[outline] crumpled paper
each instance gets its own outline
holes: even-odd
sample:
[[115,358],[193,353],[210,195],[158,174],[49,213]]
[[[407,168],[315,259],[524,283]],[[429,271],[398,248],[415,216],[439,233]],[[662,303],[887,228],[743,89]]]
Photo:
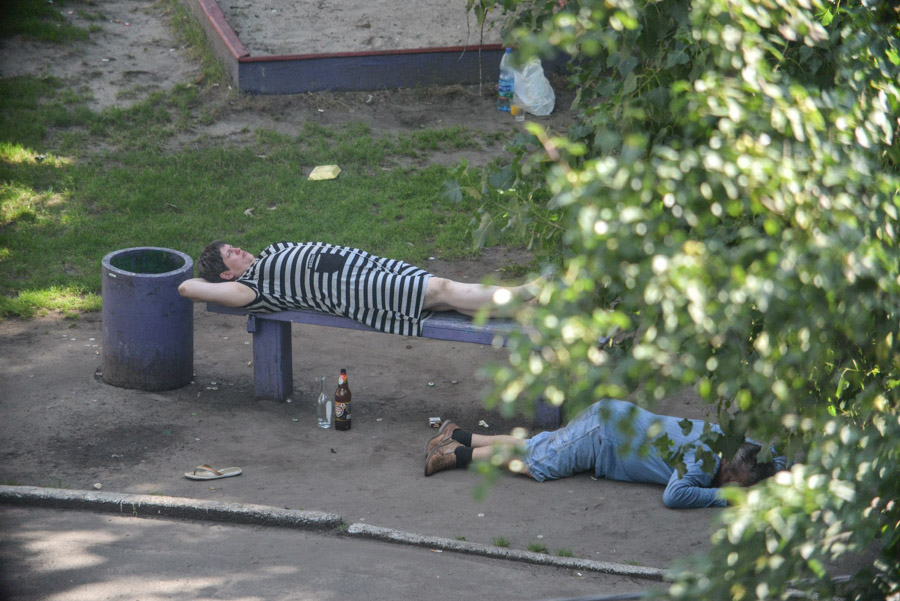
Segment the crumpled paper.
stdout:
[[314,168],[308,177],[309,180],[321,180],[336,179],[342,169],[337,165],[321,165]]

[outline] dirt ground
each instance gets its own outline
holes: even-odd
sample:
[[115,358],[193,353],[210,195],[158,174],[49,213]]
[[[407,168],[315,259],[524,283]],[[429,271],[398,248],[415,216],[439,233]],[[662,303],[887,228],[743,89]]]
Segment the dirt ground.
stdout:
[[[0,387],[3,391],[0,443],[0,483],[89,490],[98,482],[103,490],[188,497],[335,512],[349,521],[488,544],[502,536],[517,550],[541,542],[550,550],[571,549],[578,557],[661,568],[680,555],[705,548],[713,510],[674,512],[662,506],[662,487],[592,480],[589,474],[543,485],[522,477],[504,477],[482,502],[472,498],[479,476],[461,470],[424,478],[423,445],[433,433],[427,418],[437,415],[485,433],[508,433],[513,426],[532,426],[527,416],[507,420],[482,407],[478,366],[504,360],[504,351],[483,346],[296,325],[293,330],[295,391],[289,403],[253,399],[251,337],[242,318],[211,314],[198,305],[194,316],[194,383],[174,391],[152,393],[107,386],[95,373],[101,367],[102,322],[96,313],[72,321],[51,317],[0,322]],[[339,367],[347,367],[353,396],[353,428],[348,432],[322,431],[315,426],[316,377],[324,375],[333,389]],[[189,481],[182,474],[203,463],[243,468],[241,477],[209,482]],[[440,274],[480,273],[481,262],[434,266]],[[696,415],[700,407],[688,397],[667,402],[673,412]]]
[[[481,419],[490,426],[482,432],[507,433],[513,426],[531,426],[527,416],[507,420],[483,408],[479,366],[504,360],[503,349],[353,331],[293,326],[295,390],[290,403],[253,400],[250,337],[241,318],[211,314],[195,308],[194,383],[179,390],[151,393],[111,387],[94,375],[101,366],[102,323],[98,313],[67,321],[57,316],[0,322],[0,483],[88,489],[99,483],[103,490],[193,497],[335,512],[351,521],[489,544],[502,536],[516,549],[540,542],[552,552],[565,548],[584,558],[657,567],[707,547],[715,510],[671,511],[662,506],[662,487],[593,480],[587,475],[542,485],[521,477],[503,477],[482,502],[472,498],[479,477],[461,470],[424,478],[422,446],[431,434],[427,418],[436,415],[475,429]],[[138,100],[148,93],[197,78],[198,69],[172,35],[165,6],[151,1],[106,0],[65,5],[65,18],[80,22],[79,9],[104,14],[100,29],[87,43],[56,46],[15,39],[0,44],[0,72],[5,77],[26,73],[51,74],[92,92],[96,109]],[[291,132],[308,119],[337,123],[353,119],[367,121],[377,130],[409,130],[427,126],[461,124],[489,131],[517,126],[496,113],[492,98],[479,96],[477,87],[444,90],[259,97],[228,96],[216,121],[181,134],[174,145],[239,143],[259,127]],[[332,389],[339,368],[348,367],[354,406],[351,432],[323,431],[315,427],[316,378],[325,374]],[[492,248],[477,261],[428,264],[437,275],[472,281],[511,263],[528,263],[527,252]],[[217,466],[241,466],[243,476],[212,482],[194,482],[182,474],[207,461]],[[661,403],[661,411],[688,417],[701,417],[700,403],[687,393]],[[473,165],[491,160],[500,149],[487,147],[464,156]],[[565,93],[556,113],[544,122],[558,126],[567,120]],[[437,152],[421,160],[455,164],[462,156]]]

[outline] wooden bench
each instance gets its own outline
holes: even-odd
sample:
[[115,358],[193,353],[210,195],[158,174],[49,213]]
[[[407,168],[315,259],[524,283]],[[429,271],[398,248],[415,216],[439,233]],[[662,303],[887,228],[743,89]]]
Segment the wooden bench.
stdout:
[[[207,302],[207,310],[216,313],[247,316],[247,331],[253,335],[254,396],[259,399],[286,400],[293,391],[293,376],[291,324],[296,323],[378,332],[374,329],[348,318],[310,310],[296,310],[262,314],[251,314],[241,308],[232,308]],[[470,317],[454,312],[436,312],[423,322],[423,338],[488,345],[498,338],[505,347],[507,335],[518,326],[513,320],[493,319],[481,325],[475,324]],[[544,428],[558,428],[561,421],[561,409],[542,402],[535,406],[535,425]]]

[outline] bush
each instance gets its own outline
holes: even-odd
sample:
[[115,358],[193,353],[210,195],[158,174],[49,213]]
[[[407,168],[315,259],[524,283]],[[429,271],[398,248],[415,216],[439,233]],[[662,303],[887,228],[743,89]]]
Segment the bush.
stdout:
[[[849,598],[880,598],[900,592],[900,492],[898,308],[900,304],[900,142],[900,18],[890,4],[725,0],[581,0],[558,10],[556,4],[506,1],[518,56],[571,54],[578,121],[564,136],[530,124],[531,138],[518,142],[519,156],[487,195],[478,234],[528,228],[560,259],[559,275],[542,290],[539,307],[523,315],[533,329],[510,341],[510,364],[492,369],[495,388],[488,401],[511,412],[541,396],[576,411],[602,396],[627,397],[645,406],[689,384],[717,409],[726,438],[709,442],[726,454],[749,432],[800,459],[793,469],[751,490],[729,492],[734,507],[722,513],[713,553],[676,568],[668,594],[675,599],[778,599],[797,589],[829,598],[838,590]],[[878,559],[845,585],[825,568],[829,561],[873,547]],[[501,4],[481,0],[485,15]]]

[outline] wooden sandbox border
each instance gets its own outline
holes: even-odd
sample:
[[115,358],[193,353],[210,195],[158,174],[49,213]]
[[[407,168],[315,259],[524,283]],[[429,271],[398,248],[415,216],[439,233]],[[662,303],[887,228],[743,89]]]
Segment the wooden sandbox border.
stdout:
[[201,25],[216,55],[225,65],[239,90],[252,94],[290,94],[321,91],[366,91],[439,85],[474,84],[481,78],[484,82],[495,81],[503,51],[502,44],[394,50],[387,51],[265,56],[252,56],[228,23],[216,0],[181,0]]

